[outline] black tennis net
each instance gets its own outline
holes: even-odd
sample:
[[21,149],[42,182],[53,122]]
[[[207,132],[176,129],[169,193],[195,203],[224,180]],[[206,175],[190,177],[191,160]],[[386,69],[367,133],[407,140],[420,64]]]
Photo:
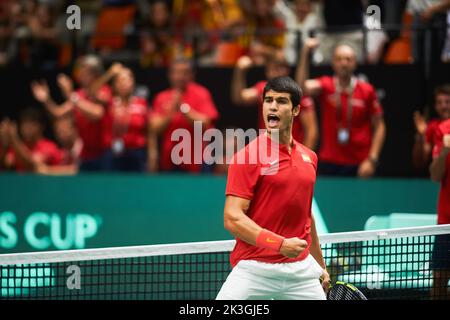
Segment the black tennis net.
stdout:
[[[0,255],[0,299],[81,299],[138,300],[142,299],[163,300],[205,300],[214,299],[230,271],[229,254],[234,245],[234,241],[215,241],[177,244],[46,252]],[[450,225],[441,226],[341,233],[322,235],[320,241],[329,272],[333,281],[346,281],[356,286],[370,299],[448,299],[448,276],[447,269],[450,264]]]

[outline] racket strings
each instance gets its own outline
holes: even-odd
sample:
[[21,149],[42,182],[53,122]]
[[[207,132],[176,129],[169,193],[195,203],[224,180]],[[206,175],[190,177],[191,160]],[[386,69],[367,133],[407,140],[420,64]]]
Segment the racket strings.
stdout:
[[366,300],[366,298],[360,295],[356,292],[349,288],[343,285],[337,285],[333,287],[330,290],[328,298],[330,300]]

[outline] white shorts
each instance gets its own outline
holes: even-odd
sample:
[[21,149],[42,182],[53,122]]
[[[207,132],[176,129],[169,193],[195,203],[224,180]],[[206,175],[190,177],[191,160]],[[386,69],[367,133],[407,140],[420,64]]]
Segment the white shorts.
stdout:
[[320,283],[319,279],[324,270],[310,254],[308,257],[302,261],[291,263],[267,263],[251,260],[242,260],[235,266],[222,287],[216,298],[218,300],[266,300],[270,299],[283,300],[325,300],[326,296]]

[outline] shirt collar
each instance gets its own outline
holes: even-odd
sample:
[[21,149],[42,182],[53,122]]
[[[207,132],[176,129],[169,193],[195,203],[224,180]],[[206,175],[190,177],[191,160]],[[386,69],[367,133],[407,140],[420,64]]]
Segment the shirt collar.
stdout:
[[[279,149],[280,150],[284,150],[282,151],[288,152],[288,145],[284,144],[280,144],[276,141],[270,138],[266,130],[264,134],[269,143],[268,144],[269,146],[278,147]],[[297,149],[297,143],[291,135],[291,141],[290,145],[292,149],[293,150]]]

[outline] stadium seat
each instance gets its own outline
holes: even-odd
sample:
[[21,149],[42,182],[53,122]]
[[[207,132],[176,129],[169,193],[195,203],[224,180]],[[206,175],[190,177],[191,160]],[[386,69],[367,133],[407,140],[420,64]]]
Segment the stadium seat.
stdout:
[[384,57],[384,62],[387,64],[406,64],[413,63],[413,60],[411,46],[411,33],[412,15],[405,11],[402,21],[403,30],[399,38],[391,42],[388,48]]
[[132,23],[136,10],[135,5],[127,5],[129,6],[113,7],[103,7],[99,15],[95,32],[91,40],[92,47],[96,49],[120,49],[124,48],[126,41],[125,33],[128,26]]
[[437,214],[429,214],[407,213],[392,213],[389,217],[389,222],[390,228],[416,227],[423,226],[437,225]]
[[73,55],[72,44],[71,44],[63,43],[65,44],[61,44],[59,49],[58,64],[61,67],[65,67],[69,65],[73,59],[72,57]]
[[371,230],[390,229],[395,228],[416,227],[423,226],[436,225],[437,221],[437,214],[405,213],[392,213],[388,215],[375,215],[370,217],[366,222],[364,226],[364,230]]
[[369,217],[364,226],[364,230],[371,230],[388,229],[389,227],[389,216],[381,215],[375,215],[370,217]]
[[385,55],[384,60],[385,64],[408,64],[414,62],[411,53],[411,48],[409,40],[405,39],[397,39],[392,42],[389,46]]
[[217,49],[217,59],[216,63],[220,66],[234,66],[239,58],[244,54],[244,49],[239,43],[231,42],[222,42],[218,44]]

